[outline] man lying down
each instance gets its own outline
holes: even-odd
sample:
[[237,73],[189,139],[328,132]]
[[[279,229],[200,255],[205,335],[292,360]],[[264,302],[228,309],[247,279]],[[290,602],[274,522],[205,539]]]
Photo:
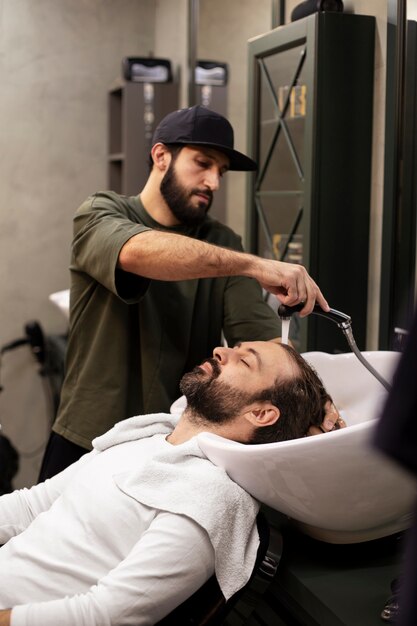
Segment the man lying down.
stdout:
[[0,498],[0,554],[0,609],[0,625],[24,626],[91,626],[155,624],[195,591],[215,572],[226,600],[247,582],[253,568],[259,541],[256,526],[258,503],[204,456],[197,444],[197,434],[205,430],[242,443],[265,443],[305,436],[311,426],[319,428],[332,412],[324,407],[329,399],[318,377],[306,362],[290,347],[271,342],[247,342],[232,348],[216,348],[212,357],[183,377],[180,388],[187,400],[187,408],[179,418],[169,414],[152,414],[124,420],[93,442],[93,451],[53,478],[28,490],[24,489]]

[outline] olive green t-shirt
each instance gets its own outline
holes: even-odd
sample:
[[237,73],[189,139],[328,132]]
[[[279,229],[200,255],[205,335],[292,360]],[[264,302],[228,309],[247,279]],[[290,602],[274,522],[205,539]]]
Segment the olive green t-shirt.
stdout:
[[124,197],[112,192],[99,192],[82,203],[75,216],[71,265],[70,320],[65,379],[61,395],[61,403],[53,430],[73,442],[87,449],[91,448],[92,439],[108,430],[118,421],[133,415],[168,411],[171,403],[180,395],[179,382],[183,374],[212,354],[212,349],[221,344],[222,330],[229,346],[241,341],[270,339],[279,336],[280,326],[277,316],[263,300],[260,286],[255,280],[243,277],[209,278],[175,282],[152,280],[122,271],[117,266],[119,252],[129,238],[149,229],[167,230],[233,249],[242,250],[241,240],[231,229],[208,217],[197,227],[164,228],[150,217],[137,197]]

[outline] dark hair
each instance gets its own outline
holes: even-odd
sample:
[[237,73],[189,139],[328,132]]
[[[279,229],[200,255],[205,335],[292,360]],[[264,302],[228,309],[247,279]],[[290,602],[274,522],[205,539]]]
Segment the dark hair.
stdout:
[[277,380],[273,386],[257,395],[257,400],[269,401],[280,410],[280,416],[276,423],[270,426],[260,427],[256,429],[250,442],[251,444],[269,443],[297,438],[306,436],[311,425],[320,426],[324,418],[326,401],[331,400],[316,372],[294,349],[287,345],[281,344],[296,365],[298,372],[295,377],[289,379]]
[[[176,158],[177,158],[179,153],[185,146],[181,144],[164,144],[172,156],[172,162],[175,162]],[[153,168],[154,164],[153,159],[151,154],[149,154],[148,160],[149,172],[151,172]]]

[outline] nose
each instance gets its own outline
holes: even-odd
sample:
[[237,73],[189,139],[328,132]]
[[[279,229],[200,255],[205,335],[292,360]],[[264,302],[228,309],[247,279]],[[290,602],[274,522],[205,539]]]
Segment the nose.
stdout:
[[237,356],[236,351],[230,348],[226,347],[218,347],[213,350],[213,357],[218,360],[221,365],[225,365],[228,362],[232,361]]
[[220,180],[221,176],[217,169],[213,168],[207,171],[206,172],[206,178],[205,183],[208,188],[209,189],[213,192],[218,190],[220,186]]

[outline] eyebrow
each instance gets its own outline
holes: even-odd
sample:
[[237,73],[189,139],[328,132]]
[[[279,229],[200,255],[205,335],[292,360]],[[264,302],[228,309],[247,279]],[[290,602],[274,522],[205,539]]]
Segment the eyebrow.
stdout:
[[[255,348],[247,347],[249,348],[245,348],[248,352],[252,353],[255,357],[256,358],[259,369],[262,369],[262,361],[259,352],[254,349]],[[234,347],[238,348],[242,346],[242,342],[237,342]]]
[[220,168],[223,173],[225,173],[230,170],[229,169],[229,163],[227,164],[223,164],[219,163],[218,159],[214,153],[208,148],[205,148],[201,146],[199,146],[199,151],[203,154],[208,158],[216,163]]

